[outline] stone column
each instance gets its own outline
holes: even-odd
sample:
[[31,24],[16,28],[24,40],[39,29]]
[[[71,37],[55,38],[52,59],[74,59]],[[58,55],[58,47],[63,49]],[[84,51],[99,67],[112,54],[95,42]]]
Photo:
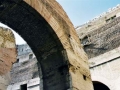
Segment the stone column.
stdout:
[[10,81],[10,72],[12,65],[16,60],[16,52],[15,43],[15,39],[13,34],[11,30],[3,28],[0,27],[0,90],[7,90],[7,86],[9,85]]

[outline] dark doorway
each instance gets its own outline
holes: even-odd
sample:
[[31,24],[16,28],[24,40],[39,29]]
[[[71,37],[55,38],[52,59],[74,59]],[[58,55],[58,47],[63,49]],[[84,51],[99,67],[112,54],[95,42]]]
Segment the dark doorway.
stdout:
[[23,84],[23,86],[22,84],[20,88],[22,88],[19,90],[27,90],[27,84]]
[[110,90],[105,84],[95,81],[93,81],[93,84],[94,90]]

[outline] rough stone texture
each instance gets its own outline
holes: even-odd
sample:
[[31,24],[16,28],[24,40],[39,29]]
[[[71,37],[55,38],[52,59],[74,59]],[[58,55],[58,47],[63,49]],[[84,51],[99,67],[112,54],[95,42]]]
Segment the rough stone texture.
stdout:
[[[97,20],[92,22],[92,23],[93,25],[86,28],[84,27],[90,24],[91,22],[89,22],[82,27],[77,31],[81,30],[85,33],[80,32],[78,33],[81,40],[82,46],[83,44],[84,49],[88,55],[89,57],[89,63],[90,67],[91,75],[93,81],[99,82],[107,86],[111,90],[120,90],[120,86],[119,88],[120,82],[120,70],[119,72],[120,66],[120,18],[119,16],[114,18],[111,20],[112,17],[116,15],[116,17],[118,12],[120,15],[120,5],[117,9],[110,12],[106,15],[105,15]],[[110,18],[110,20],[109,22],[105,22],[106,19],[103,20],[103,17],[107,17],[107,19]],[[98,24],[99,23],[101,24]]]
[[9,85],[10,79],[10,73],[9,73],[11,69],[12,65],[16,60],[16,50],[15,46],[16,48],[15,43],[15,39],[13,34],[11,30],[0,27],[0,90],[6,90],[8,85]]
[[89,35],[88,33],[86,37],[82,39],[82,42],[84,46],[84,49],[88,55],[89,58],[91,58],[99,55],[109,51],[113,49],[114,49],[120,45],[120,34],[119,36],[120,32],[120,17],[119,17],[115,19],[101,27],[95,30],[93,31],[95,32],[90,32]]
[[16,63],[14,67],[12,68],[11,73],[11,83],[9,84],[13,84],[18,83],[24,81],[25,81],[36,78],[37,77],[39,77],[38,66],[37,67],[37,62],[36,58],[32,58],[34,59],[31,59],[27,61],[20,63]]
[[[32,51],[28,45],[27,44],[23,44],[21,45],[16,45],[17,49],[17,61],[14,63],[10,73],[11,73],[11,82],[7,89],[8,90],[16,90],[21,89],[22,85],[26,84],[27,85],[26,89],[24,89],[25,90],[27,89],[28,90],[40,90],[39,87],[40,89],[39,85],[40,87],[40,77],[38,76],[42,76],[41,74],[43,73],[39,73],[38,69],[37,60],[34,55]],[[40,68],[39,70],[41,70]]]
[[120,16],[120,5],[115,6],[117,7],[113,7],[110,11],[110,9],[106,12],[104,12],[100,15],[91,20],[90,20],[86,23],[77,27],[76,28],[77,34],[78,34],[80,39],[84,38],[88,33],[92,32],[97,29],[103,26],[107,23],[111,21],[115,18]]
[[[56,33],[60,40],[63,45],[64,49],[66,49],[66,50],[70,64],[69,68],[70,70],[72,81],[71,81],[73,89],[83,90],[87,90],[87,88],[85,88],[85,86],[90,84],[90,76],[89,71],[87,65],[87,57],[86,57],[84,52],[81,47],[79,42],[78,37],[74,29],[72,24],[66,15],[66,14],[58,3],[53,0],[49,1],[45,0],[47,1],[39,0],[34,1],[32,0],[25,0],[25,2],[27,2],[29,4],[39,12],[46,20],[51,26]],[[82,77],[84,77],[82,76],[85,75],[87,79],[87,81],[83,84],[82,80],[83,82],[84,81]],[[56,82],[55,78],[51,81],[55,81]],[[57,88],[57,84],[55,84],[56,86],[56,90]],[[81,83],[82,82],[82,85],[80,86],[79,86]],[[47,60],[46,64],[48,62]],[[50,77],[51,79],[53,78],[51,77]],[[90,89],[92,89],[91,86]],[[65,71],[65,66],[64,69]],[[82,74],[83,74],[84,75],[80,75]],[[80,81],[77,80],[79,79]],[[57,8],[54,8],[55,7]],[[61,68],[62,70],[62,67]]]
[[92,58],[96,56],[100,55],[113,49],[114,49],[120,45],[120,39],[119,41],[120,35],[119,36],[120,32],[120,22],[119,24],[120,20],[120,5],[117,5],[117,6],[110,10],[99,16],[97,17],[99,18],[94,18],[94,19],[76,28],[77,32],[77,34],[78,34],[82,44],[84,48],[84,49],[88,55],[89,58]]
[[69,89],[74,90],[89,90],[87,89],[92,90],[93,88],[89,69],[88,64],[88,59],[81,45],[78,37],[75,31],[73,26],[65,12],[63,10],[61,6],[54,0],[23,0],[25,1],[19,0],[13,0],[9,1],[1,1],[0,5],[4,6],[0,8],[0,21],[5,24],[6,24],[12,28],[21,35],[32,49],[36,56],[38,61],[40,64],[42,71],[42,75],[41,80],[43,80],[43,89],[46,90],[65,90]]

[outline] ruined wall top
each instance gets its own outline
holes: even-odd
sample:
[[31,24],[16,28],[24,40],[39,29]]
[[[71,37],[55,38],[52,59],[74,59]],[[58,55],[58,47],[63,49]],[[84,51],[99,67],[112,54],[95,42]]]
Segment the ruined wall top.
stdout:
[[101,27],[98,27],[100,28],[94,30],[94,31],[88,33],[85,37],[81,39],[81,41],[83,45],[84,49],[88,55],[90,59],[91,58],[92,58],[105,53],[116,48],[120,46],[120,17],[118,17],[116,18],[110,22],[106,24]]
[[120,16],[120,4],[118,4],[118,5],[112,8],[108,9],[108,11],[103,13],[100,15],[91,20],[90,20],[84,24],[76,27],[77,34],[78,34],[80,39],[84,38],[88,33],[94,31],[95,29],[99,29],[98,28],[103,26],[107,23],[108,23],[114,19]]
[[17,53],[16,50],[15,40],[14,35],[10,29],[0,27],[0,75],[3,75],[7,73],[11,70],[12,65],[16,60]]
[[32,52],[31,48],[26,44],[21,44],[23,45],[17,45],[17,48],[18,56],[27,54]]
[[21,63],[17,63],[18,65],[17,66],[13,66],[11,72],[11,83],[9,84],[13,84],[23,82],[28,80],[33,79],[37,77],[39,77],[39,75],[37,63],[37,59],[35,58],[32,59]]

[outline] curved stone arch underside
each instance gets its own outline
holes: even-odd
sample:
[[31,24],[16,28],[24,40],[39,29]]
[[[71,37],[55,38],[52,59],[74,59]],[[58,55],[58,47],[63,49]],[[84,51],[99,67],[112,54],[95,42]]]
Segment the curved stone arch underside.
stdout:
[[97,81],[93,81],[94,90],[110,90],[112,89],[108,89],[110,88],[101,82]]
[[35,54],[40,65],[41,66],[42,74],[41,80],[43,80],[43,89],[46,90],[65,90],[69,89],[80,90],[88,90],[88,86],[89,86],[89,90],[92,90],[92,85],[87,59],[87,57],[82,48],[80,44],[79,39],[75,31],[73,26],[68,17],[60,5],[54,0],[4,0],[0,1],[0,21],[10,27],[20,35],[21,35],[31,48]]
[[10,72],[12,65],[16,60],[17,52],[16,53],[16,48],[15,39],[13,33],[10,29],[0,27],[0,90],[6,90],[7,88],[7,86],[10,82]]
[[110,90],[113,90],[113,88],[111,84],[111,82],[109,82],[106,78],[99,76],[92,76],[92,81],[97,81],[102,83],[107,86]]

